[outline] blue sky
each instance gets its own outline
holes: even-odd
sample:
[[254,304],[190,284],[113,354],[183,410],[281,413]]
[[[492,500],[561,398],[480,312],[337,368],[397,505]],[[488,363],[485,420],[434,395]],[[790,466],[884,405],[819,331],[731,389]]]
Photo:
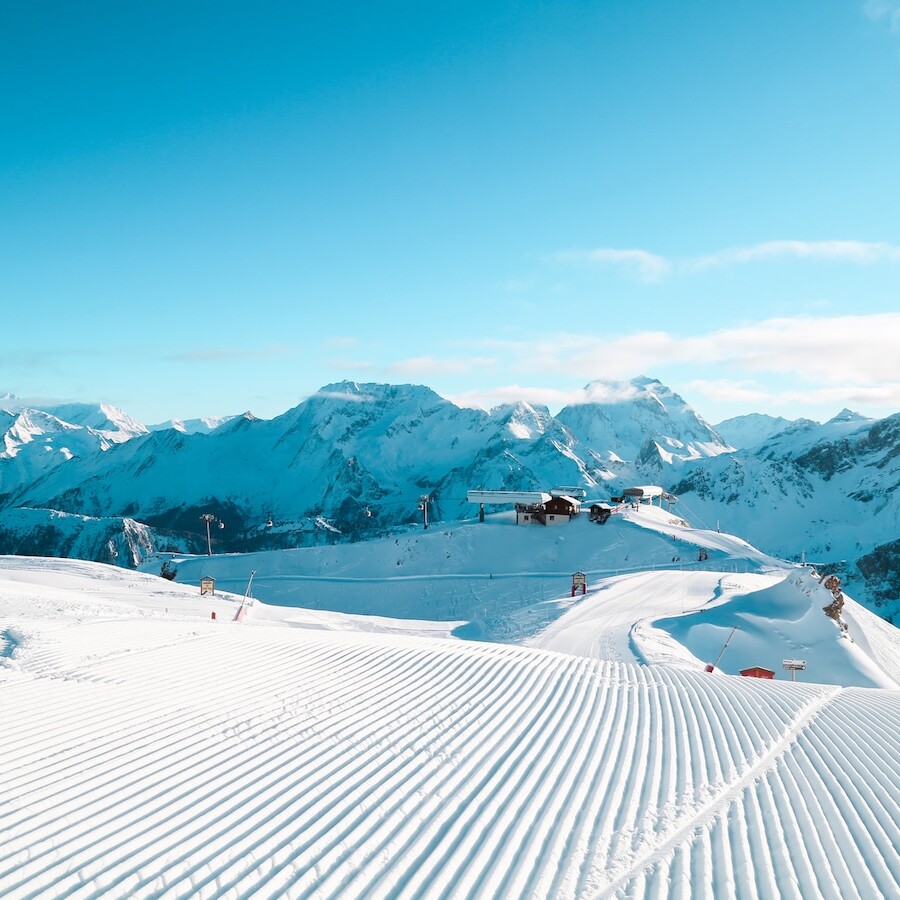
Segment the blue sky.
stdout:
[[519,397],[561,406],[589,380],[646,374],[662,379],[712,421],[750,411],[823,419],[848,406],[874,416],[900,409],[900,0],[798,0],[792,3],[655,2],[301,3],[13,3],[0,9],[0,301],[0,395],[113,402],[144,422],[251,410],[264,418],[281,413],[326,383],[342,380],[424,383],[457,402],[487,405]]

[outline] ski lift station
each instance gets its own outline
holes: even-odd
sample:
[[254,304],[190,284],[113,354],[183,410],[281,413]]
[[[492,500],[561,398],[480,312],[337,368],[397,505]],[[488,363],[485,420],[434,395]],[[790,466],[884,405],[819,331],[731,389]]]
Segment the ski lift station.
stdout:
[[623,498],[626,502],[639,503],[646,503],[653,505],[654,500],[658,500],[658,505],[661,507],[663,503],[670,504],[676,502],[677,498],[665,491],[662,487],[654,485],[649,485],[645,486],[638,486],[625,488],[623,492]]
[[[513,506],[516,513],[516,524],[526,524],[537,523],[545,525],[565,524],[578,515],[587,494],[585,488],[574,486],[563,486],[541,491],[469,490],[466,497],[469,502],[479,504],[479,521],[484,522],[484,505]],[[660,507],[676,502],[677,498],[659,486],[648,485],[624,488],[622,497],[611,498],[614,503],[653,504],[655,499]],[[600,502],[590,505],[590,519],[603,525],[617,507]]]

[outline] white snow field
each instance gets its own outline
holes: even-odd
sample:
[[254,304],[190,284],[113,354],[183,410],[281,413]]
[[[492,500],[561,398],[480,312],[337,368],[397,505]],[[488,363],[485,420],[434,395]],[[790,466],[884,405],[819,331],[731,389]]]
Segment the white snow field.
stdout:
[[[256,568],[261,600],[268,585],[320,586],[318,600],[347,608],[328,612],[255,602],[237,623],[242,593],[200,597],[197,586],[86,562],[0,556],[0,897],[547,897],[900,897],[900,702],[897,631],[847,600],[848,639],[822,611],[824,589],[808,570],[777,564],[731,536],[689,530],[661,511],[639,510],[600,526],[576,523],[557,529],[505,527],[503,520],[389,542],[413,576],[393,581],[369,559],[378,547],[332,547],[309,551],[321,566],[333,560],[337,582],[315,582],[290,551],[268,556],[179,559],[179,571],[234,573]],[[490,604],[506,603],[507,642],[460,640],[451,634],[491,634]],[[560,581],[576,556],[590,574],[588,594],[573,599]],[[392,594],[415,614],[410,584],[418,584],[423,604],[441,616],[386,617]],[[447,584],[469,581],[482,622],[475,625]],[[468,567],[461,551],[452,571],[436,571],[450,541],[472,541]],[[778,658],[776,681],[723,674]],[[786,680],[779,654],[805,657],[809,666],[796,684]],[[692,568],[685,547],[708,546],[710,559]],[[612,573],[610,543],[617,559],[646,570]],[[714,674],[703,671],[733,634]]]

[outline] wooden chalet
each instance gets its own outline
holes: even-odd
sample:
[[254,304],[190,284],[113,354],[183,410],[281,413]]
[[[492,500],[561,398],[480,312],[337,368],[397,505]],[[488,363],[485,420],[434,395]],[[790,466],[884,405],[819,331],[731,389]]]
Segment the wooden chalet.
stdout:
[[567,496],[554,496],[542,506],[542,520],[544,525],[553,525],[566,524],[573,518],[577,516],[580,510],[580,503],[574,498]]
[[552,496],[544,503],[532,504],[516,503],[516,524],[532,524],[555,525],[566,524],[579,514],[580,504],[578,500],[568,496]]

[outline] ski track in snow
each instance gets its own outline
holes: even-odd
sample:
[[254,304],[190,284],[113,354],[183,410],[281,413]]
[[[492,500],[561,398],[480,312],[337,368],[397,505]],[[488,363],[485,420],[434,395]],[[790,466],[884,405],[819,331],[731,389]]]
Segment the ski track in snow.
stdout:
[[36,621],[16,668],[0,668],[0,893],[6,898],[211,897],[887,897],[900,895],[900,692],[735,679],[667,667],[645,667],[514,646],[193,621],[109,619],[67,625]]

